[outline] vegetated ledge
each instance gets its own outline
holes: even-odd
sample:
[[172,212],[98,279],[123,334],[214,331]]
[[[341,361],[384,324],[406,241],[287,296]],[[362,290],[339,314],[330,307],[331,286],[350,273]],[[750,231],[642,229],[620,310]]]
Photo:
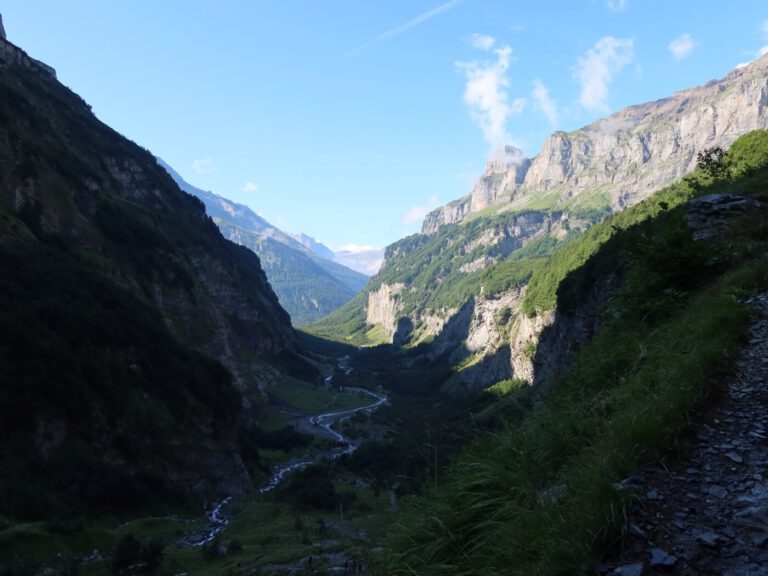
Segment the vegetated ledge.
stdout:
[[[750,310],[743,300],[768,285],[767,241],[764,232],[768,178],[768,133],[746,135],[730,148],[728,176],[715,178],[701,170],[628,211],[605,222],[602,239],[599,228],[568,246],[559,273],[540,295],[556,294],[557,307],[576,310],[590,290],[610,275],[614,283],[609,297],[599,306],[599,322],[590,341],[574,354],[570,368],[552,380],[547,393],[529,414],[508,422],[507,428],[469,446],[445,482],[428,500],[408,511],[403,523],[406,527],[391,572],[402,574],[577,574],[607,549],[620,544],[624,523],[623,509],[632,496],[619,481],[670,447],[687,424],[690,411],[719,385],[749,328]],[[755,197],[763,204],[732,215],[716,237],[697,241],[687,223],[688,200],[695,196],[724,193]],[[516,403],[516,395],[530,392],[515,392],[498,403],[499,415]]]

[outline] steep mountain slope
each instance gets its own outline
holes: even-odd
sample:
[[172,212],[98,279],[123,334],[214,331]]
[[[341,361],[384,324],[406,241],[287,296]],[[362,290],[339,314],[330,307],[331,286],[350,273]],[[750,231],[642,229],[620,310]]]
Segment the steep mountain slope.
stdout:
[[[748,429],[758,445],[764,444],[762,425],[738,418],[739,413],[753,414],[764,369],[760,334],[748,335],[754,302],[768,288],[768,237],[764,228],[768,213],[768,131],[760,130],[737,139],[723,162],[703,162],[701,169],[630,208],[603,221],[559,251],[532,274],[524,304],[527,310],[547,301],[558,310],[553,324],[542,333],[534,361],[560,365],[545,387],[495,387],[501,398],[472,421],[503,420],[503,427],[470,446],[441,485],[403,524],[408,526],[392,574],[541,574],[610,573],[596,561],[608,552],[626,547],[635,564],[610,574],[683,573],[762,573],[763,544],[764,478],[744,472],[751,457],[745,439],[724,435],[703,422],[702,435],[689,435],[695,411],[713,403],[744,403],[721,412],[713,426]],[[630,507],[652,510],[647,523],[631,524]],[[737,382],[740,396],[728,399],[717,392],[729,379]],[[672,549],[668,531],[684,535],[689,547]],[[659,481],[677,483],[678,494],[667,493]],[[700,455],[683,466],[668,466],[668,462]],[[747,349],[749,361],[736,362],[741,349]],[[678,509],[666,507],[675,498]]]
[[294,323],[303,324],[324,317],[348,301],[367,284],[368,277],[337,263],[318,253],[334,255],[332,251],[308,236],[288,234],[275,227],[248,207],[191,185],[167,164],[158,159],[159,164],[169,173],[181,189],[203,201],[207,211],[227,239],[246,247],[259,255],[265,273],[281,304],[290,315]]
[[0,485],[2,512],[23,515],[56,514],[59,507],[130,507],[175,497],[211,498],[250,491],[251,483],[246,465],[255,463],[240,446],[237,427],[244,408],[255,414],[264,403],[263,388],[285,371],[314,378],[314,371],[297,354],[296,337],[253,253],[224,239],[204,211],[202,203],[182,192],[150,154],[97,120],[83,100],[59,83],[50,71],[13,44],[0,39],[0,268],[4,271],[0,285],[0,417],[3,429],[0,451],[4,472]]
[[325,337],[343,337],[358,344],[377,342],[430,343],[433,355],[448,353],[463,385],[478,389],[505,378],[534,379],[532,357],[539,332],[553,320],[552,303],[528,298],[529,306],[539,306],[541,314],[533,316],[531,308],[523,310],[530,276],[554,253],[610,213],[634,204],[695,166],[697,153],[709,147],[726,146],[746,131],[768,126],[768,56],[723,78],[653,103],[631,107],[573,133],[554,133],[536,158],[528,160],[514,147],[506,147],[492,159],[470,196],[432,212],[425,220],[423,232],[388,246],[383,267],[363,293],[312,329]]

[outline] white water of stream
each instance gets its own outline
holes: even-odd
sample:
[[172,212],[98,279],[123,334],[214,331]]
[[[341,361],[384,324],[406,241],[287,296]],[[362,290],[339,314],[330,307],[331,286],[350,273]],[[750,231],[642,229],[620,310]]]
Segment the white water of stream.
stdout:
[[[287,476],[312,464],[325,460],[334,460],[346,454],[351,454],[361,445],[333,429],[333,424],[347,419],[360,412],[371,413],[390,401],[382,391],[378,393],[358,387],[341,387],[338,391],[351,392],[367,395],[374,399],[372,403],[356,408],[326,413],[313,416],[302,416],[300,420],[305,425],[301,428],[317,436],[335,439],[340,445],[325,449],[311,451],[304,455],[277,466],[273,471],[268,483],[257,491],[261,494],[265,494],[275,489]],[[213,541],[228,525],[230,519],[223,513],[223,509],[231,500],[230,496],[215,505],[208,514],[209,525],[206,531],[198,537],[189,541],[190,546],[203,546]],[[347,357],[341,359],[339,365],[348,375],[351,371],[346,365]],[[327,376],[324,383],[328,387],[332,386],[333,376]]]

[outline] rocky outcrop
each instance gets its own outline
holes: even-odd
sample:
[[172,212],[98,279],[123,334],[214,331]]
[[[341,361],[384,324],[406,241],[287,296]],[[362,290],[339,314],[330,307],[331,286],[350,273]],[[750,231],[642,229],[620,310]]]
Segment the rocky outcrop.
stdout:
[[761,205],[755,198],[731,194],[710,194],[692,199],[688,204],[686,218],[688,226],[693,230],[694,239],[702,240],[714,237],[729,226],[736,215],[755,209]]
[[39,72],[56,77],[56,72],[54,68],[42,62],[31,57],[24,51],[7,40],[2,21],[2,17],[0,14],[0,68],[6,68],[9,66],[21,66],[37,72]]
[[[555,317],[555,311],[551,311],[531,317],[521,314],[517,317],[510,344],[512,371],[516,377],[532,384],[541,378],[541,367],[537,370],[534,364],[534,360],[539,349],[540,343],[540,336],[543,331],[554,323]],[[547,358],[543,348],[540,358]]]
[[366,323],[373,325],[379,325],[381,328],[385,337],[391,341],[397,330],[401,312],[400,295],[404,289],[405,285],[401,283],[390,284],[383,284],[376,289],[368,293],[366,312]]
[[442,225],[460,222],[471,213],[480,211],[502,200],[504,195],[508,196],[522,184],[531,161],[523,155],[520,150],[512,146],[505,146],[499,150],[487,164],[483,174],[474,186],[470,195],[431,212],[426,216],[422,228],[422,234],[431,234],[437,231]]
[[735,70],[722,79],[679,92],[668,98],[627,108],[574,132],[556,132],[545,141],[539,154],[531,162],[522,159],[506,166],[496,158],[489,163],[470,196],[433,211],[425,219],[422,231],[427,234],[434,233],[443,225],[462,221],[472,214],[492,206],[522,209],[546,195],[552,208],[566,208],[572,205],[603,203],[612,210],[617,211],[637,203],[667,184],[691,171],[695,166],[697,152],[715,145],[725,149],[739,136],[749,131],[768,127],[768,54],[749,65]]

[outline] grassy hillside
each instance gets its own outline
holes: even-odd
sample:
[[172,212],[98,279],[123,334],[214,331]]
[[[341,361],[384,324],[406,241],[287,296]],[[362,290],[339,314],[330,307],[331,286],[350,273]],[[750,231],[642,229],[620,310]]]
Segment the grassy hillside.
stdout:
[[[750,294],[768,288],[768,236],[766,232],[768,176],[768,131],[745,135],[734,144],[724,162],[709,165],[639,205],[600,224],[552,256],[532,272],[527,303],[530,314],[552,306],[577,307],[594,284],[609,273],[617,278],[616,289],[602,311],[602,326],[595,338],[580,352],[571,368],[551,385],[549,393],[532,410],[507,419],[505,429],[470,446],[442,484],[426,502],[410,511],[393,570],[403,574],[574,574],[621,540],[625,505],[632,492],[617,488],[618,482],[672,446],[688,422],[689,412],[718,386],[718,376],[725,373],[749,324],[750,310],[745,301]],[[695,240],[686,221],[686,200],[715,192],[741,194],[761,200],[761,207],[731,216],[731,221],[708,240]],[[513,392],[494,407],[499,416],[507,413],[527,391]]]
[[539,210],[479,215],[464,223],[444,226],[434,235],[417,234],[401,240],[388,247],[384,266],[366,287],[365,292],[326,318],[311,325],[308,329],[323,337],[359,344],[376,343],[367,334],[371,327],[365,324],[365,293],[373,292],[383,285],[401,283],[406,286],[400,297],[401,315],[416,319],[425,315],[442,315],[451,310],[457,310],[472,297],[481,294],[491,296],[526,284],[536,265],[561,246],[568,243],[582,231],[605,215],[601,210],[580,210],[565,215],[562,211]]

